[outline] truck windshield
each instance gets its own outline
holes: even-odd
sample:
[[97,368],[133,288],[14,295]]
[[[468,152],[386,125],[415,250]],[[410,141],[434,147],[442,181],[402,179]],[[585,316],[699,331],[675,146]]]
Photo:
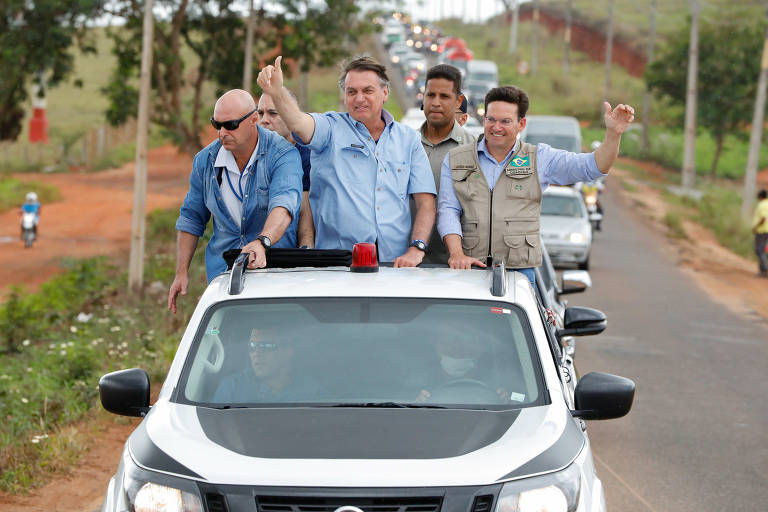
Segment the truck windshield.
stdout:
[[561,149],[578,153],[582,151],[580,139],[572,136],[547,133],[532,133],[528,132],[525,137],[525,142],[535,145],[541,143],[545,143],[556,149]]
[[561,216],[572,217],[585,217],[586,213],[582,201],[579,197],[544,194],[542,200],[541,215]]
[[540,366],[531,331],[524,311],[514,305],[482,301],[399,298],[331,298],[325,297],[276,300],[241,300],[220,303],[206,313],[185,365],[175,399],[180,402],[223,408],[267,405],[362,406],[396,406],[508,408],[545,404]]

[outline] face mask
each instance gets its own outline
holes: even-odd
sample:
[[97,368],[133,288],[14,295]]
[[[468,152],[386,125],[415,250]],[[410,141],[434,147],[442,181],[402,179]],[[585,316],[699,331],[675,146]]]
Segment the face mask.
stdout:
[[468,358],[461,358],[461,359],[449,357],[441,354],[440,359],[441,365],[444,371],[450,376],[456,378],[462,377],[471,371],[475,365],[474,359]]

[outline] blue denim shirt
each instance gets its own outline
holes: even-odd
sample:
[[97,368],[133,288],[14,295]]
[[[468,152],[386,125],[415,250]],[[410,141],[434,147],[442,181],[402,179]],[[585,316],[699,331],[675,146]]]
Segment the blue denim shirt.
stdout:
[[421,144],[420,137],[414,130],[393,120],[391,115],[384,109],[382,116],[386,126],[378,141],[374,141],[366,127],[346,113],[329,112],[324,114],[311,114],[315,122],[314,136],[305,147],[311,148],[311,185],[309,197],[316,231],[315,247],[322,249],[351,249],[356,242],[377,242],[380,261],[393,261],[408,250],[412,228],[409,195],[417,193],[436,193],[435,182],[427,156]]
[[281,136],[258,126],[259,143],[255,170],[250,176],[245,187],[242,227],[238,227],[222,200],[216,170],[213,165],[222,143],[217,140],[210,144],[194,157],[189,190],[181,208],[175,229],[201,237],[209,220],[213,215],[213,235],[207,246],[205,259],[208,282],[227,269],[222,255],[226,250],[241,248],[255,239],[262,230],[269,212],[276,207],[285,207],[292,216],[292,222],[280,240],[273,243],[273,247],[296,247],[296,233],[302,186],[302,166],[298,151]]

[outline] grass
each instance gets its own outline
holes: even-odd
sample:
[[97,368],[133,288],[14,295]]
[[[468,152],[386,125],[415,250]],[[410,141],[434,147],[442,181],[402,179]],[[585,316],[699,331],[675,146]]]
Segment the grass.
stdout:
[[676,212],[670,211],[665,214],[663,221],[665,225],[669,228],[669,233],[671,237],[678,238],[688,238],[682,224],[682,219],[680,214]]
[[10,209],[19,208],[25,200],[26,193],[33,191],[37,193],[39,202],[44,205],[56,201],[60,199],[60,192],[55,186],[48,184],[35,181],[20,180],[15,178],[0,176],[0,212]]
[[[165,313],[165,292],[141,297],[126,293],[126,273],[101,258],[69,262],[69,269],[42,286],[39,292],[27,293],[21,288],[13,289],[7,302],[0,307],[0,417],[5,418],[0,428],[0,490],[15,493],[26,492],[42,483],[51,475],[70,467],[83,451],[83,435],[76,435],[73,424],[91,416],[100,408],[96,383],[104,372],[135,366],[145,368],[155,382],[166,372],[195,304],[194,298],[202,293],[204,280],[192,280],[188,296],[181,302],[178,317]],[[171,221],[178,215],[177,209],[151,213],[147,228],[146,282],[162,281],[161,289],[167,289],[174,266],[174,234]],[[204,276],[203,251],[198,249],[193,262],[193,275]]]

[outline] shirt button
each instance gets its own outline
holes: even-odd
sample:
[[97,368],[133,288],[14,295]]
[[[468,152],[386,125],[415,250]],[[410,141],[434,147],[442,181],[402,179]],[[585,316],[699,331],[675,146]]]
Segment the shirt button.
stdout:
[[375,208],[378,210],[380,210],[380,207],[378,206]]
[[377,187],[377,191],[381,191],[381,187]]
[[401,172],[401,169],[399,168],[398,167],[397,172]]

